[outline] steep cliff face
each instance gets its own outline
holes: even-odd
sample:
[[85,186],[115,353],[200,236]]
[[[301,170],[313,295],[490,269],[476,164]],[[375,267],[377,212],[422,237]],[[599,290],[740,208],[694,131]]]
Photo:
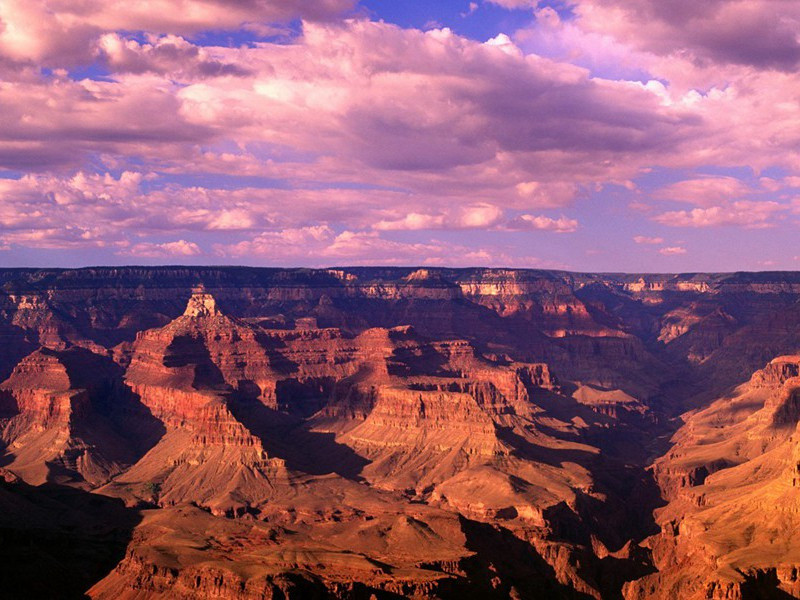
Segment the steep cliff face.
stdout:
[[[93,486],[103,483],[135,462],[136,446],[120,432],[113,413],[103,406],[103,400],[111,395],[117,396],[114,367],[108,360],[81,349],[58,351],[42,348],[25,357],[15,368],[10,377],[0,385],[0,437],[5,445],[7,453],[6,466],[30,483],[40,484],[48,480],[70,479]],[[125,409],[125,401],[121,397],[116,409]],[[138,416],[132,413],[128,417],[135,421]]]
[[261,441],[235,415],[232,405],[244,399],[275,406],[275,380],[265,348],[258,342],[256,331],[242,322],[227,317],[217,308],[213,295],[197,290],[190,298],[183,314],[162,328],[140,332],[127,354],[130,362],[125,373],[125,383],[164,428],[165,434],[135,465],[114,480],[106,491],[164,505],[191,501],[210,509],[216,514],[243,514],[269,497],[275,481],[285,479],[283,462],[268,455]]
[[655,463],[655,472],[670,503],[657,513],[663,532],[650,540],[658,573],[628,585],[626,593],[629,598],[713,597],[720,598],[776,597],[782,593],[796,596],[800,591],[796,574],[800,559],[795,531],[799,525],[800,504],[798,468],[797,427],[800,420],[800,357],[783,356],[775,359],[753,375],[748,383],[738,387],[733,394],[690,416],[676,435],[672,449]]
[[338,433],[337,440],[372,461],[362,474],[370,480],[399,489],[423,490],[473,466],[483,465],[510,454],[511,448],[500,439],[499,429],[510,426],[514,417],[529,421],[535,408],[529,398],[527,385],[554,386],[546,365],[495,365],[476,356],[473,348],[463,341],[424,343],[408,327],[390,330],[369,330],[354,340],[363,350],[364,361],[355,374],[338,382],[334,400],[316,420],[315,430]]

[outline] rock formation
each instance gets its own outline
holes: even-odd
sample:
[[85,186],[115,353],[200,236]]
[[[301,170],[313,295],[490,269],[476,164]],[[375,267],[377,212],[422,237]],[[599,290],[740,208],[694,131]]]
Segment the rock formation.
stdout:
[[[31,554],[63,575],[65,595],[104,598],[362,598],[379,597],[498,598],[713,598],[800,597],[796,542],[800,454],[796,449],[800,416],[800,276],[793,274],[614,275],[496,269],[345,268],[341,269],[158,268],[0,271],[0,535],[4,564],[15,565],[12,582],[35,597],[58,597],[21,558]],[[69,541],[76,531],[80,554],[69,556]]]

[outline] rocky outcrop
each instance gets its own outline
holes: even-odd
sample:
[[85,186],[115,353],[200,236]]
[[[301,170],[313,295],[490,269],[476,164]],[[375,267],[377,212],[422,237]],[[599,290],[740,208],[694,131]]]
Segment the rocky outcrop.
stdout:
[[797,426],[800,421],[798,395],[800,360],[797,356],[781,356],[771,361],[733,394],[690,416],[674,439],[675,444],[666,456],[656,461],[655,472],[670,503],[657,514],[663,532],[649,541],[658,572],[627,585],[626,598],[741,598],[795,596],[798,591],[796,572],[799,556],[792,531],[799,525],[800,501],[796,493],[798,478]]
[[243,514],[268,498],[276,482],[285,479],[283,461],[269,456],[261,440],[233,413],[236,402],[252,401],[275,407],[275,380],[266,351],[257,338],[256,330],[242,322],[227,317],[217,307],[213,295],[197,289],[190,298],[183,314],[162,328],[140,332],[129,351],[129,365],[125,374],[125,383],[152,415],[162,423],[165,433],[144,457],[107,487],[106,492],[165,505],[191,501],[222,515]]
[[[58,351],[42,348],[29,355],[20,362],[7,380],[0,385],[0,436],[8,453],[7,468],[34,485],[63,477],[95,486],[106,481],[135,462],[137,444],[120,432],[115,416],[102,402],[110,396],[120,399],[115,409],[124,410],[127,405],[126,398],[116,386],[116,369],[108,360],[82,349]],[[126,416],[130,428],[135,430],[138,415],[129,410]]]

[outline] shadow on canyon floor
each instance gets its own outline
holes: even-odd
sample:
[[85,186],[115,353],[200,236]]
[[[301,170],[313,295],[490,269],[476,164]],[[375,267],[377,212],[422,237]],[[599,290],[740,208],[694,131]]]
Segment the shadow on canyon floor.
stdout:
[[259,438],[268,455],[283,459],[289,469],[313,475],[322,475],[333,473],[354,481],[362,481],[360,474],[362,470],[369,462],[347,446],[336,442],[334,433],[315,432],[307,430],[300,420],[269,408],[256,399],[238,397],[234,393],[230,400],[229,408],[236,418],[254,435]]
[[761,572],[755,575],[749,575],[743,574],[745,578],[745,582],[741,586],[741,596],[742,600],[786,600],[793,599],[796,597],[778,588],[780,582],[777,576],[775,569],[770,569],[764,572]]
[[555,571],[536,550],[533,546],[520,539],[504,528],[468,519],[462,516],[460,520],[462,530],[466,537],[466,547],[475,553],[472,557],[465,559],[461,566],[466,574],[466,579],[454,580],[440,592],[442,598],[456,600],[464,599],[539,598],[574,600],[587,600],[592,597],[557,581]]
[[36,599],[69,600],[88,597],[85,592],[109,573],[123,558],[133,530],[142,519],[138,510],[126,508],[122,501],[76,489],[50,483],[34,487],[21,482],[7,483],[0,481],[0,588],[3,598],[10,600]]

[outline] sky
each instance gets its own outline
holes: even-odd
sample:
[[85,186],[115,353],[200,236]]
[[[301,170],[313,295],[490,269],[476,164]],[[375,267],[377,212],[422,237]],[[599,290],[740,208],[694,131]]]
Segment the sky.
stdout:
[[800,2],[785,0],[197,0],[0,0],[0,267],[153,264],[288,266],[379,265],[483,266],[641,272],[800,270]]

